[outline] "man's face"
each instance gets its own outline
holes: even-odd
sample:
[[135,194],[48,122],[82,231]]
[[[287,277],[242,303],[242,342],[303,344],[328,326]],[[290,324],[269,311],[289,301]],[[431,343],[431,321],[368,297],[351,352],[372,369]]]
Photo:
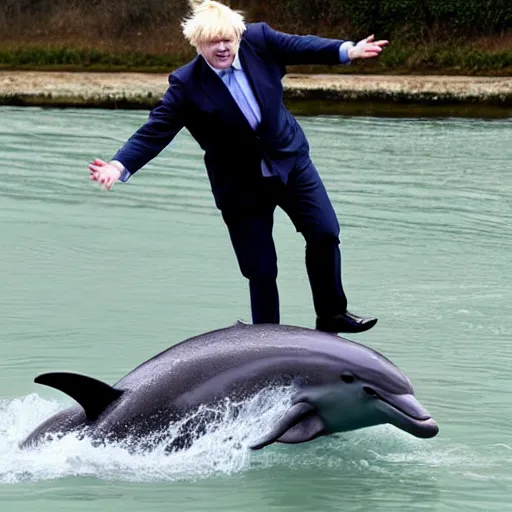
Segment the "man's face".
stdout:
[[219,37],[206,42],[200,43],[197,48],[199,52],[208,62],[212,67],[219,69],[226,69],[231,66],[238,50],[239,42],[234,36],[229,37],[223,36],[225,37]]

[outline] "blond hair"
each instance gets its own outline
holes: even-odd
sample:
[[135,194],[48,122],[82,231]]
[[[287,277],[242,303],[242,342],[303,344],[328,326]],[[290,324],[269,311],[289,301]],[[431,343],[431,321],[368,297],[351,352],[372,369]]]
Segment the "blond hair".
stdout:
[[192,14],[182,23],[183,33],[186,39],[195,47],[202,43],[207,42],[220,37],[225,37],[229,38],[234,37],[239,40],[246,28],[243,16],[240,12],[233,10],[227,6],[213,0],[207,0],[203,1],[191,0]]

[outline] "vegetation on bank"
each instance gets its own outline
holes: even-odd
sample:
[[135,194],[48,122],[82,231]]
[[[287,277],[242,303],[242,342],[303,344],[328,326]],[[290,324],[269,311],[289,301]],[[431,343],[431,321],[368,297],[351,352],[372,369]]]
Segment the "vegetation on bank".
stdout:
[[[406,47],[398,45],[388,47],[379,58],[378,62],[363,62],[349,66],[291,66],[289,72],[322,73],[432,73],[478,75],[512,75],[512,51],[488,52],[477,50],[471,47],[453,46],[447,43],[420,48],[412,52]],[[82,71],[121,71],[144,72],[168,72],[186,63],[191,56],[170,54],[132,52],[54,44],[46,45],[41,44],[18,47],[12,45],[8,48],[0,48],[0,69]]]
[[[380,39],[390,39],[390,44],[379,58],[349,66],[317,67],[292,67],[289,71],[335,73],[427,73],[512,75],[512,2],[507,0],[361,0],[233,0],[228,2],[232,7],[243,10],[248,21],[266,21],[277,29],[298,34],[313,33],[323,36],[357,40],[373,33]],[[131,71],[169,71],[188,61],[195,54],[181,36],[180,22],[188,11],[188,0],[55,0],[0,0],[0,69]]]

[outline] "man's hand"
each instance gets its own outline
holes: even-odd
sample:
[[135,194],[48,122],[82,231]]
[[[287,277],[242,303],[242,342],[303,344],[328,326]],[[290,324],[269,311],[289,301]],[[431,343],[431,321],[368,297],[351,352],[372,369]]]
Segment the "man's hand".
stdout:
[[387,40],[374,41],[374,35],[372,35],[360,41],[354,46],[348,49],[348,56],[350,60],[361,59],[366,59],[375,57],[379,55],[382,51],[382,47],[388,44]]
[[114,183],[120,179],[122,172],[119,164],[115,163],[108,163],[100,159],[96,159],[89,164],[90,175],[90,179],[99,182],[105,189],[110,190]]

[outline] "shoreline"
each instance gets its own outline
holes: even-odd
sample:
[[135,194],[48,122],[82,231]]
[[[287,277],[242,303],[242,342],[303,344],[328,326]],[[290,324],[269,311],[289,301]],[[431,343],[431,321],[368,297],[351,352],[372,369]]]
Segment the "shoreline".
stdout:
[[[421,116],[455,115],[485,117],[512,117],[512,77],[482,77],[427,75],[352,75],[302,74],[290,73],[283,78],[285,102],[293,113],[301,115],[341,114],[360,115],[402,115]],[[153,107],[167,88],[168,73],[92,72],[70,72],[0,71],[0,105],[68,108],[143,109],[147,110]]]

